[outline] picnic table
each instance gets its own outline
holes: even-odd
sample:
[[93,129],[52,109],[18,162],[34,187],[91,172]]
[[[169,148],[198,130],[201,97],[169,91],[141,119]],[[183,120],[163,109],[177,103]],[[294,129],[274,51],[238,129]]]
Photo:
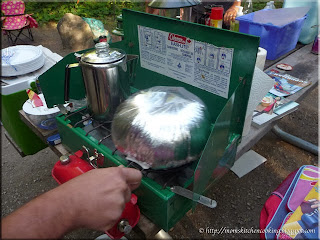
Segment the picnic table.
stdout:
[[[312,44],[301,47],[299,44],[298,49],[296,49],[287,54],[280,59],[273,61],[266,61],[265,70],[276,69],[276,65],[280,63],[285,63],[293,66],[293,70],[288,72],[291,76],[305,80],[309,81],[312,83],[303,89],[294,94],[287,97],[288,100],[299,102],[310,93],[313,89],[317,87],[318,83],[318,55],[312,54],[311,52]],[[241,144],[238,146],[237,153],[237,159],[240,157],[251,148],[267,133],[277,124],[277,121],[274,121],[260,128],[256,128],[252,126],[250,128],[249,134],[242,138]]]
[[[287,97],[289,100],[296,101],[300,101],[312,91],[318,84],[318,55],[312,54],[311,52],[312,44],[306,45],[298,44],[297,48],[290,52],[285,55],[281,58],[273,61],[267,60],[265,66],[265,70],[275,69],[277,64],[281,63],[285,63],[293,66],[293,70],[288,73],[295,77],[306,80],[310,81],[312,83],[310,85],[294,94]],[[256,144],[266,133],[270,131],[277,122],[278,121],[274,121],[260,128],[256,128],[252,126],[250,128],[249,134],[243,137],[241,143],[238,147],[237,152],[237,158],[241,157],[241,156]],[[23,111],[24,110],[20,110],[19,112],[22,120],[45,142],[49,136],[56,134],[58,130],[50,130],[52,131],[43,130],[37,127],[31,122]],[[68,153],[65,149],[62,144],[60,144],[53,147],[51,145],[50,148],[59,156]]]
[[[281,63],[285,63],[293,66],[293,70],[289,72],[290,75],[302,79],[310,81],[310,85],[287,98],[293,101],[300,101],[312,91],[318,85],[318,56],[311,53],[312,44],[307,45],[298,45],[298,47],[281,58],[274,61],[266,61],[265,70],[269,70],[276,67],[277,64]],[[250,131],[246,136],[242,138],[241,144],[238,146],[237,153],[237,159],[240,157],[251,148],[266,134],[273,128],[277,121],[274,121],[260,128],[250,127]],[[133,229],[135,230],[139,229],[137,234],[141,237],[147,238],[150,237],[154,238],[155,235],[164,236],[167,240],[170,236],[166,232],[162,231],[148,219],[142,215],[138,225]],[[22,110],[18,111],[22,120],[44,141],[50,136],[57,133],[57,130],[48,131],[40,129],[33,124]],[[59,145],[49,147],[59,156],[69,154],[62,144],[57,144]]]

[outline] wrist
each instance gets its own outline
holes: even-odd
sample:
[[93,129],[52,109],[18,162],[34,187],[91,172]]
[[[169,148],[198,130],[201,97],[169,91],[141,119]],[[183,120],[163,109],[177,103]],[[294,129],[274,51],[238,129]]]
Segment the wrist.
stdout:
[[60,185],[59,187],[52,190],[46,193],[47,195],[42,195],[50,200],[47,201],[52,202],[52,207],[56,208],[54,209],[55,215],[55,220],[57,227],[62,235],[75,229],[82,227],[80,223],[78,222],[77,211],[75,208],[76,205],[72,195],[71,195],[70,191],[66,191],[64,185]]
[[241,1],[235,1],[232,6],[233,7],[235,8],[237,6],[241,6]]
[[69,204],[68,200],[64,202],[64,197],[62,192],[57,188],[39,196],[17,210],[2,220],[2,237],[9,239],[15,238],[22,239],[40,239],[38,238],[47,239],[49,238],[54,239],[60,238],[66,233],[74,229],[75,227],[73,220],[75,217],[74,213],[68,209]]
[[56,233],[57,237],[61,237],[65,234],[77,228],[77,222],[76,211],[74,211],[74,204],[71,197],[68,196],[69,192],[61,191],[64,186],[60,186],[46,193],[41,196],[42,200],[47,203],[46,211],[49,217],[48,221],[52,224],[52,228]]

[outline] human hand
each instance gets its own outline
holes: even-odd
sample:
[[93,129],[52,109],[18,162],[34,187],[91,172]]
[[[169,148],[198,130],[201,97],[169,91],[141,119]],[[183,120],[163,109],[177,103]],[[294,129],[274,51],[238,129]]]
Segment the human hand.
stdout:
[[230,25],[231,20],[232,21],[235,21],[235,18],[237,14],[238,10],[238,8],[234,6],[233,6],[229,8],[226,12],[224,16],[224,22],[226,25]]
[[137,188],[140,184],[142,176],[141,172],[135,169],[130,168],[110,167],[111,168],[94,169],[71,180],[54,189],[58,194],[63,196],[63,201],[66,206],[66,213],[70,214],[69,221],[72,221],[71,229],[83,227],[104,231],[108,230],[117,222],[121,215],[125,206],[125,203],[130,201],[131,195],[131,191]]

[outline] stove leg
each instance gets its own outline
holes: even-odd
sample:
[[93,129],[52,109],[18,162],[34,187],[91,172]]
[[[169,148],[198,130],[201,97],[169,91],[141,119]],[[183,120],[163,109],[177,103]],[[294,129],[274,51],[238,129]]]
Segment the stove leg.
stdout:
[[171,240],[172,238],[169,234],[162,229],[155,235],[155,236],[154,238],[158,240],[162,240],[166,239]]

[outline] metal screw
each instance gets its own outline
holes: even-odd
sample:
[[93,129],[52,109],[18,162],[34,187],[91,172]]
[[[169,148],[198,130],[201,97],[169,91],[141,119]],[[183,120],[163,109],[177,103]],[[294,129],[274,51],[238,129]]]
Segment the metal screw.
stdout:
[[132,228],[129,223],[128,220],[124,219],[120,221],[118,225],[118,227],[119,231],[124,233],[127,234],[131,232]]
[[60,157],[60,161],[62,165],[65,165],[69,163],[70,161],[69,156],[65,155],[63,155]]

